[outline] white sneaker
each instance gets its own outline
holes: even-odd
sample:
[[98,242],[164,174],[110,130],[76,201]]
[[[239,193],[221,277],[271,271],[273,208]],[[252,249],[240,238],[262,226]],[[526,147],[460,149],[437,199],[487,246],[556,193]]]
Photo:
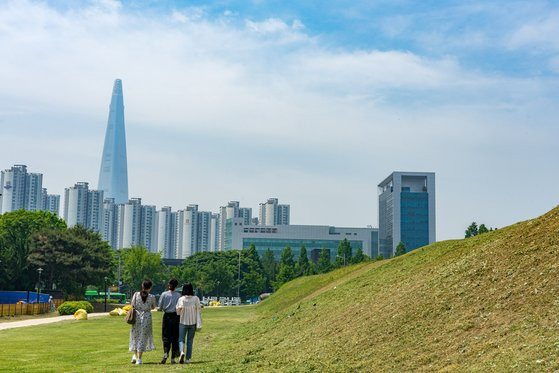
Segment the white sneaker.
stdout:
[[136,359],[136,354],[133,354],[131,361],[131,363],[134,363],[132,364],[136,363],[137,357]]
[[142,359],[137,359],[135,364],[138,365],[142,364]]
[[190,364],[190,360],[188,358],[185,362],[186,364]]

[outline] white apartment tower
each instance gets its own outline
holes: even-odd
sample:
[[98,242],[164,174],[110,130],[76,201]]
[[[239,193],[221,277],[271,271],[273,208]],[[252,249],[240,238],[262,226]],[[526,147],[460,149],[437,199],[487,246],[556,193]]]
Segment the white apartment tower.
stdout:
[[161,253],[164,258],[176,258],[174,245],[176,232],[175,225],[176,213],[172,211],[171,207],[165,205],[161,210],[156,212],[155,218],[156,234],[156,247],[158,252]]
[[260,213],[258,221],[259,225],[267,226],[278,225],[290,225],[290,205],[284,204],[279,204],[277,198],[270,198],[264,203],[260,203],[259,210]]
[[42,187],[43,181],[43,175],[39,173],[28,173],[26,165],[15,165],[11,168],[0,172],[0,214],[3,213],[24,209],[31,211],[44,210],[46,190]]
[[117,212],[117,217],[118,221],[117,226],[117,248],[129,248],[133,246],[140,245],[141,231],[141,217],[142,211],[141,198],[131,198],[127,203],[118,205]]
[[89,184],[86,182],[78,182],[73,187],[65,188],[64,219],[69,227],[79,225],[98,232],[101,232],[103,224],[103,191],[89,190]]

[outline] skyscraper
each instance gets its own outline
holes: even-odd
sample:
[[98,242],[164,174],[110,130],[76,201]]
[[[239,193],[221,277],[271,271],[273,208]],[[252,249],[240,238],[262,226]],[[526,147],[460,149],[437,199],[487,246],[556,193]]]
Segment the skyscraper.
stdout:
[[98,189],[103,190],[105,198],[113,198],[115,204],[120,204],[127,203],[128,199],[128,186],[126,140],[125,135],[124,112],[122,84],[121,80],[117,79],[114,83],[111,102],[100,169],[99,178]]
[[379,199],[379,253],[386,258],[393,256],[397,246],[401,242],[405,243],[407,252],[435,242],[435,173],[409,172],[394,172],[378,185]]

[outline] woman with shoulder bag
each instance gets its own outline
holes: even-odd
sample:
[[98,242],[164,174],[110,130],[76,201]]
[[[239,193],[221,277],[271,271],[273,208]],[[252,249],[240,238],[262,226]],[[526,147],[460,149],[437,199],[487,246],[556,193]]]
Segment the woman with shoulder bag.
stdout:
[[178,300],[176,308],[177,313],[180,317],[179,332],[179,348],[181,353],[180,356],[179,363],[183,364],[185,361],[185,353],[184,348],[186,336],[186,363],[189,363],[192,356],[193,341],[196,330],[201,328],[201,304],[199,298],[194,295],[192,283],[185,283],[182,289],[182,297]]
[[150,280],[144,280],[142,284],[142,288],[140,292],[135,292],[130,303],[135,314],[135,320],[131,328],[129,344],[129,351],[133,351],[132,363],[138,364],[142,364],[142,356],[143,352],[148,351],[155,350],[152,328],[152,319],[151,310],[156,307],[156,300],[154,295],[150,294],[152,283]]

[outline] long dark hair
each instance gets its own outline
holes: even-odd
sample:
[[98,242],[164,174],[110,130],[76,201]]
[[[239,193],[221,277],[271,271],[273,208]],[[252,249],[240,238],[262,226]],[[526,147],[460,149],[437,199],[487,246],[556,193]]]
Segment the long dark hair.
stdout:
[[190,296],[194,295],[193,286],[191,283],[185,283],[183,286],[181,295],[190,295]]
[[168,286],[169,290],[174,290],[176,289],[178,285],[178,281],[174,278],[173,278],[169,281]]
[[142,288],[140,294],[143,302],[145,303],[147,299],[148,295],[148,289],[149,291],[152,287],[152,281],[151,281],[147,279],[142,282]]

